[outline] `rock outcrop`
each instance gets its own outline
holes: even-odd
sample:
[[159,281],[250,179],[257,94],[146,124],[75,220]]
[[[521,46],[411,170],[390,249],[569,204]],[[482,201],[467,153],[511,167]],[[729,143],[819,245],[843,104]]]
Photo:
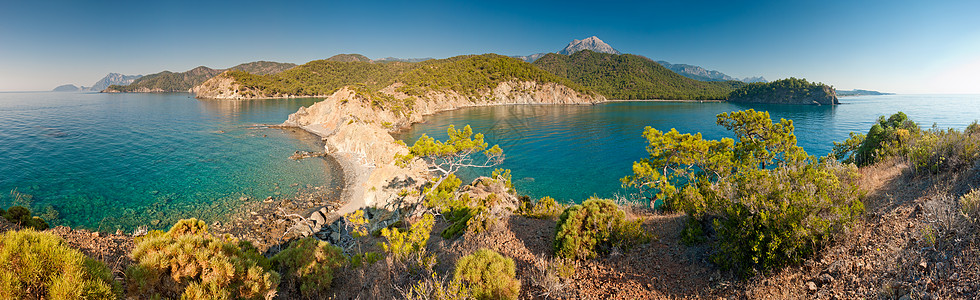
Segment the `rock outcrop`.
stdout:
[[594,36],[581,40],[574,40],[561,50],[557,52],[558,54],[569,55],[584,50],[590,50],[598,53],[621,54],[621,53],[595,36]]

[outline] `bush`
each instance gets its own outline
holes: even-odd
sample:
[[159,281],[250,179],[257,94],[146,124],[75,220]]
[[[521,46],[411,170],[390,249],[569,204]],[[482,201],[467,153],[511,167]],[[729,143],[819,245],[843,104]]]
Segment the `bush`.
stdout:
[[65,244],[61,238],[52,234],[37,232],[31,229],[16,231],[7,231],[0,239],[0,298],[7,299],[116,299],[121,291],[120,287],[113,279],[111,271],[100,262],[92,259]]
[[194,219],[180,220],[167,232],[153,231],[137,240],[132,256],[136,262],[127,269],[127,294],[131,297],[206,299],[220,298],[261,299],[274,294],[279,281],[279,274],[269,271],[271,264],[250,243],[227,236],[211,236],[204,222]]
[[454,278],[468,284],[473,296],[478,299],[517,299],[520,291],[520,280],[516,279],[515,265],[512,259],[506,258],[494,251],[487,249],[481,249],[472,254],[463,257],[457,262]]
[[960,197],[959,200],[962,213],[966,215],[970,220],[976,223],[980,223],[980,189],[973,189],[968,193]]
[[276,254],[272,259],[272,263],[281,273],[283,277],[283,283],[280,287],[299,291],[304,297],[319,298],[326,298],[332,282],[335,270],[346,265],[347,259],[343,254],[343,250],[326,242],[307,237],[293,242],[290,247]]
[[524,215],[532,218],[545,219],[555,219],[563,212],[563,206],[559,204],[552,197],[546,196],[531,204],[530,201],[523,202],[522,207],[522,211]]
[[574,259],[589,259],[594,258],[601,254],[608,254],[614,247],[625,251],[638,244],[649,242],[649,236],[640,226],[638,222],[629,222],[625,220],[625,214],[612,200],[591,198],[579,205],[571,206],[562,213],[557,223],[554,244],[554,249],[556,256]]
[[871,127],[866,135],[856,135],[852,133],[850,138],[843,143],[834,143],[833,156],[847,163],[854,163],[860,166],[870,165],[880,161],[885,158],[895,156],[906,155],[909,151],[910,142],[922,132],[917,124],[909,119],[907,115],[902,112],[898,112],[887,119],[883,116],[879,117],[878,122]]
[[978,126],[974,123],[963,132],[953,129],[942,130],[934,129],[927,131],[914,141],[909,152],[908,157],[916,172],[926,172],[937,173],[941,171],[955,171],[967,167],[973,166],[977,160],[980,160],[980,135],[977,131]]
[[430,214],[425,214],[420,220],[412,224],[408,231],[403,232],[396,228],[390,229],[386,228],[382,229],[381,235],[387,239],[387,243],[382,244],[383,249],[396,259],[405,260],[411,256],[420,254],[424,251],[425,245],[429,238],[434,221],[434,217]]
[[31,228],[39,231],[44,230],[49,228],[49,225],[42,219],[36,216],[32,216],[30,210],[22,206],[12,206],[5,212],[0,211],[3,217],[9,221],[23,227]]

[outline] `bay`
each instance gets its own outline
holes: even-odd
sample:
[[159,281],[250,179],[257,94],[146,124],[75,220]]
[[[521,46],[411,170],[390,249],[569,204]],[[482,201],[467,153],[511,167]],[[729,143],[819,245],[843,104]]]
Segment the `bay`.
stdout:
[[187,93],[157,94],[44,93],[0,93],[0,206],[5,208],[18,203],[16,193],[32,196],[29,205],[36,214],[58,212],[51,224],[107,231],[130,230],[140,225],[155,225],[150,228],[166,228],[178,219],[194,217],[210,222],[221,219],[242,205],[243,199],[260,200],[270,196],[280,199],[293,195],[306,186],[341,187],[341,174],[335,161],[329,158],[292,161],[287,158],[296,150],[322,151],[319,138],[298,130],[259,128],[254,124],[279,124],[300,107],[315,103],[318,99],[239,101],[199,100]]
[[[782,118],[793,120],[799,145],[812,155],[823,156],[829,154],[834,142],[846,140],[849,132],[866,133],[879,116],[888,116],[902,110],[925,129],[932,127],[962,129],[980,117],[980,95],[884,95],[841,98],[842,105],[833,106],[738,104],[718,102],[613,102],[596,105],[578,105],[564,106],[534,105],[475,107],[443,112],[426,117],[426,121],[394,135],[410,145],[424,133],[441,140],[447,139],[446,129],[450,124],[460,128],[470,124],[474,131],[486,135],[487,143],[501,145],[507,158],[499,168],[512,169],[513,183],[519,192],[535,198],[550,196],[565,202],[579,202],[591,196],[608,197],[623,193],[619,179],[630,174],[632,163],[646,157],[645,142],[641,135],[645,126],[650,126],[665,131],[675,127],[681,133],[702,133],[707,140],[733,136],[722,127],[715,124],[718,113],[749,109],[768,111],[774,120]],[[462,174],[468,181],[480,175],[487,175],[491,170],[471,170]]]

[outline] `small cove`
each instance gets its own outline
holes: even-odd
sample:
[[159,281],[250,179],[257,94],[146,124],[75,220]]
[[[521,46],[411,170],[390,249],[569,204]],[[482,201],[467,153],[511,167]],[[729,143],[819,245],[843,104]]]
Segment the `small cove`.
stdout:
[[[768,111],[774,120],[782,118],[794,120],[798,144],[812,155],[825,156],[831,151],[834,141],[846,140],[849,132],[865,133],[878,117],[903,111],[925,129],[935,124],[940,128],[963,128],[980,117],[980,97],[973,95],[886,95],[841,98],[842,105],[834,106],[763,105],[737,104],[722,102],[611,102],[592,106],[586,105],[517,105],[465,108],[427,116],[426,121],[393,135],[411,145],[423,133],[441,140],[446,139],[446,129],[450,124],[459,127],[471,125],[475,132],[484,133],[489,144],[499,144],[505,152],[506,160],[499,168],[511,169],[517,190],[534,198],[549,196],[565,202],[579,202],[591,196],[609,197],[622,192],[618,179],[630,173],[632,162],[646,157],[645,142],[641,135],[644,127],[649,126],[665,131],[675,127],[681,133],[702,133],[707,140],[732,136],[724,128],[715,124],[717,113],[748,109]],[[491,170],[471,170],[461,175],[468,180],[480,175],[487,175]]]

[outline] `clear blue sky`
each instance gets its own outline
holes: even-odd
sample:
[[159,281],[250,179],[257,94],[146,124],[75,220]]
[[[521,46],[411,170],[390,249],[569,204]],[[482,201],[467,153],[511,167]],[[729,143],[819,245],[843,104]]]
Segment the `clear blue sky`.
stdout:
[[478,1],[345,1],[237,1],[220,3],[199,1],[80,1],[0,0],[0,91],[45,90],[67,83],[89,86],[109,72],[147,74],[164,70],[184,71],[200,65],[223,69],[248,61],[265,60],[301,63],[342,53],[359,53],[371,57],[448,57],[463,54],[495,53],[517,55],[556,51],[572,40],[595,35],[621,51],[666,61],[698,65],[737,77],[763,76],[770,80],[794,76],[831,84],[840,89],[860,88],[903,93],[980,93],[980,1],[716,1],[573,2]]

